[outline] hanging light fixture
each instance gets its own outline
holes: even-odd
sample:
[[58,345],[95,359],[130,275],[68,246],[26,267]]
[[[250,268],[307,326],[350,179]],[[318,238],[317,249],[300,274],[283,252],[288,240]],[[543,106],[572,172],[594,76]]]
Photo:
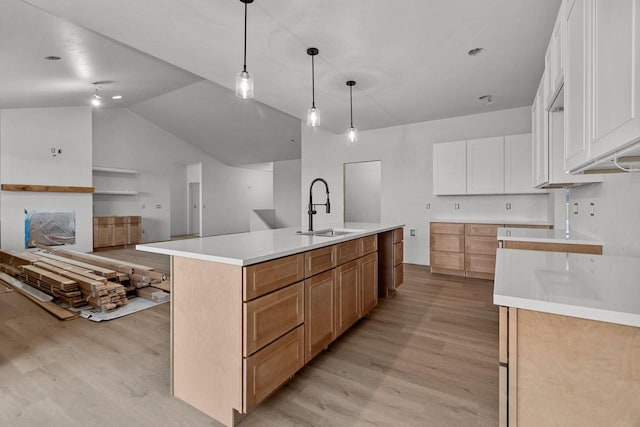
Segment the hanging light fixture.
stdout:
[[98,94],[98,87],[96,87],[95,90],[95,92],[91,100],[91,104],[92,106],[97,107],[101,106],[101,101],[102,97]]
[[350,80],[345,83],[349,86],[350,96],[350,126],[348,130],[348,138],[351,143],[358,141],[358,136],[357,129],[353,125],[353,108],[352,89],[354,85],[355,87],[356,81]]
[[252,3],[254,0],[240,0],[245,5],[244,22],[244,53],[243,70],[236,75],[236,96],[243,99],[248,99],[253,98],[253,92],[254,86],[253,77],[247,72],[246,61],[246,53],[247,31],[247,4]]
[[307,48],[307,54],[311,56],[312,64],[312,104],[311,108],[307,111],[307,125],[314,127],[319,126],[320,122],[320,114],[319,110],[315,107],[315,87],[314,62],[314,58],[320,51],[316,48]]

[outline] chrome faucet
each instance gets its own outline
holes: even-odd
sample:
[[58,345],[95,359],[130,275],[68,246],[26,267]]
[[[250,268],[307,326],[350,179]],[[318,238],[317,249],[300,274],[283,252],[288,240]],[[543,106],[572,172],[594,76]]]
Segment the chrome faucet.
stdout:
[[[329,188],[327,183],[324,179],[320,178],[315,178],[312,182],[310,186],[309,195],[308,213],[309,219],[309,227],[308,231],[313,231],[313,216],[318,212],[313,208],[316,206],[326,206],[326,214],[330,213],[330,209]],[[318,181],[324,183],[326,191],[326,197],[327,195],[326,203],[322,204],[313,204],[313,198],[312,191],[314,184]]]

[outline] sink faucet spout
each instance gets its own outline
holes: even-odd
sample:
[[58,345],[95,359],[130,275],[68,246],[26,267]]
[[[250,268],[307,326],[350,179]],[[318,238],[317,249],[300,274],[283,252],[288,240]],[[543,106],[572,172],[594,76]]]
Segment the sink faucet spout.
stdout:
[[[311,183],[309,191],[308,218],[309,216],[309,227],[308,231],[313,231],[313,216],[318,212],[315,210],[315,206],[325,206],[327,215],[330,211],[330,205],[329,190],[328,183],[324,179],[320,178],[315,178]],[[326,203],[322,204],[313,204],[313,196],[312,191],[314,184],[319,181],[324,184],[326,192]]]

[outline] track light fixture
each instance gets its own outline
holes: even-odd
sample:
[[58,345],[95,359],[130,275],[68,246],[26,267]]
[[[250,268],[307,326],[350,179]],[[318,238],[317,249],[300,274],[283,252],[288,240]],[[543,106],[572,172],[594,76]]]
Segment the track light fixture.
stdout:
[[315,107],[315,85],[314,62],[314,56],[318,55],[319,51],[317,48],[307,48],[307,54],[311,56],[312,64],[312,104],[311,108],[307,111],[307,125],[314,127],[319,126],[320,122],[320,114],[319,110]]
[[358,141],[358,134],[356,129],[353,124],[353,106],[352,89],[354,85],[355,87],[356,81],[350,80],[345,83],[349,86],[350,100],[350,126],[348,130],[348,138],[351,143]]
[[240,0],[240,2],[244,3],[244,51],[243,70],[236,75],[236,89],[235,87],[236,96],[243,99],[248,99],[253,98],[253,92],[254,86],[253,77],[247,72],[246,61],[247,32],[247,4],[252,3],[254,0]]

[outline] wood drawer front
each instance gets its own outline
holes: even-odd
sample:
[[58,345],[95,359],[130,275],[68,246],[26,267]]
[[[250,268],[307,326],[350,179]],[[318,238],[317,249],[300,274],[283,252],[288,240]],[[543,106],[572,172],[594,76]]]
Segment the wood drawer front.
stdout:
[[304,322],[304,283],[300,282],[285,288],[249,302],[243,304],[244,328],[244,349],[243,356],[248,356]]
[[360,249],[360,255],[362,256],[367,254],[372,253],[377,251],[378,241],[378,234],[373,235],[364,237],[359,240],[361,248]]
[[304,278],[304,254],[297,254],[290,256],[281,258],[249,266],[243,268],[243,296],[245,301],[250,300],[293,283],[300,281]]
[[356,239],[337,244],[336,246],[336,265],[340,265],[355,259],[359,257],[361,252],[361,243],[359,239]]
[[445,234],[465,234],[465,224],[455,223],[445,223],[432,222],[430,225],[430,233]]
[[401,264],[402,264],[403,260],[403,242],[399,242],[394,244],[394,266]]
[[490,236],[496,238],[497,236],[497,228],[503,226],[496,224],[465,224],[465,234],[468,236]]
[[326,247],[309,251],[304,254],[305,261],[304,262],[305,266],[304,271],[305,277],[309,277],[332,268],[336,267],[336,245]]
[[403,228],[398,228],[394,230],[393,231],[393,242],[395,243],[402,242],[403,240]]
[[403,267],[402,263],[398,265],[394,266],[394,288],[397,288],[402,285],[404,281]]
[[465,237],[463,234],[459,235],[437,234],[431,234],[430,239],[430,245],[431,251],[456,252],[464,252],[464,243]]
[[480,236],[465,236],[465,253],[469,254],[473,254],[490,255],[495,256],[498,246],[498,241],[496,237]]
[[432,250],[430,258],[430,265],[431,267],[447,269],[454,270],[464,270],[465,266],[465,257],[464,253],[446,252],[441,252]]
[[490,255],[466,254],[465,257],[464,269],[468,271],[493,274],[495,273],[495,267],[496,257]]
[[97,220],[97,224],[103,225],[110,224],[114,224],[115,222],[114,217],[110,217],[104,216],[102,217],[94,217],[94,224],[95,224]]
[[244,360],[244,407],[245,411],[259,403],[287,380],[304,365],[304,325],[303,324],[276,341]]

